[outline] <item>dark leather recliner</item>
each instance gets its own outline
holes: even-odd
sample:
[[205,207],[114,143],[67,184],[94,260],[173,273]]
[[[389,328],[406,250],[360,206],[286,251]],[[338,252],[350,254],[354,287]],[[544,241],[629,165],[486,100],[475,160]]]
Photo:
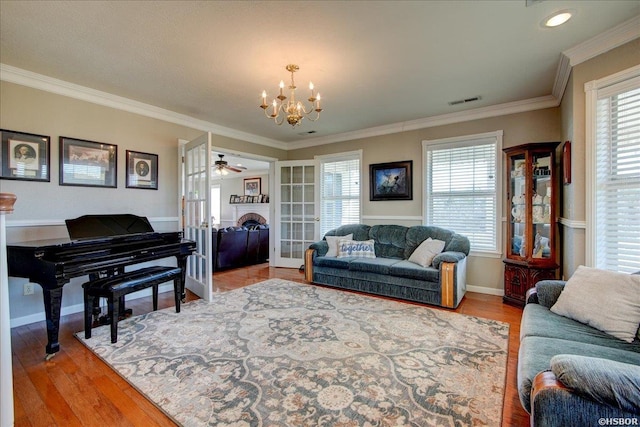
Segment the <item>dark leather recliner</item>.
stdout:
[[217,231],[217,246],[215,264],[215,269],[218,270],[228,268],[237,267],[245,265],[247,248],[248,230],[244,227],[228,227]]
[[256,227],[259,233],[259,245],[257,257],[257,263],[261,263],[266,262],[269,258],[270,254],[269,247],[270,249],[269,242],[269,225],[260,225]]

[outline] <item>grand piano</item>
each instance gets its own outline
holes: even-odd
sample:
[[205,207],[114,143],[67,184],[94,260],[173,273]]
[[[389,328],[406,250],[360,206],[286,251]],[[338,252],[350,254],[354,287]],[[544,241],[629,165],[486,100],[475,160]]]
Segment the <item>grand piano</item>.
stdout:
[[116,214],[114,215],[88,215],[65,221],[70,238],[66,239],[57,239],[7,244],[8,270],[9,276],[27,278],[32,282],[39,284],[43,290],[47,332],[46,359],[53,357],[59,350],[60,346],[58,339],[63,286],[75,277],[88,276],[92,279],[110,276],[123,271],[127,266],[174,256],[178,266],[182,268],[182,295],[184,300],[184,288],[187,258],[195,251],[196,245],[194,241],[183,239],[181,232],[155,232],[147,218],[128,214]]

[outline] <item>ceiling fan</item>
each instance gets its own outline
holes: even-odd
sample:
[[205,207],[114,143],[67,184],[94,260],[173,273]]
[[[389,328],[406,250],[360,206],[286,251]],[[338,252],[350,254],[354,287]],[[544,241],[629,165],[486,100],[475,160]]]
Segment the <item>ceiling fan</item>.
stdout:
[[219,160],[215,161],[215,173],[220,175],[224,175],[228,174],[228,171],[237,172],[241,172],[247,168],[243,166],[230,166],[227,161],[223,160],[224,156],[223,154],[218,154]]

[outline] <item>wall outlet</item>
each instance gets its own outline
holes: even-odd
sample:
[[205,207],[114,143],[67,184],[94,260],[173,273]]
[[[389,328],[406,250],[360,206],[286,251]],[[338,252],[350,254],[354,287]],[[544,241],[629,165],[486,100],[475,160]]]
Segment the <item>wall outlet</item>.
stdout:
[[34,284],[32,283],[25,283],[24,286],[24,295],[33,295],[34,293]]

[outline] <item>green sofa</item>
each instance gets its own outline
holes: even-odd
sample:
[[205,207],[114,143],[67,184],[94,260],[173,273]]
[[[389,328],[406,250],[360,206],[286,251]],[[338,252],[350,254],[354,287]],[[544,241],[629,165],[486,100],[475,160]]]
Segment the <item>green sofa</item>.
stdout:
[[[326,233],[322,240],[311,245],[305,254],[305,277],[309,282],[341,288],[452,308],[457,307],[466,292],[466,263],[470,248],[470,242],[466,237],[449,230],[433,226],[418,226],[408,227],[397,225],[376,225],[352,224],[339,227]],[[329,249],[327,237],[352,235],[353,241],[362,241],[373,240],[375,244],[375,258],[345,257],[334,257],[326,256]],[[444,241],[444,249],[436,255],[428,266],[422,266],[408,260],[414,252],[428,238]]]
[[[640,425],[640,341],[637,337],[631,342],[624,341],[588,325],[554,313],[551,309],[565,288],[566,281],[552,280],[539,281],[528,293],[521,323],[517,381],[520,400],[525,410],[531,414],[531,425],[548,427],[606,425]],[[622,420],[627,424],[610,424]],[[611,309],[603,303],[602,310]]]

